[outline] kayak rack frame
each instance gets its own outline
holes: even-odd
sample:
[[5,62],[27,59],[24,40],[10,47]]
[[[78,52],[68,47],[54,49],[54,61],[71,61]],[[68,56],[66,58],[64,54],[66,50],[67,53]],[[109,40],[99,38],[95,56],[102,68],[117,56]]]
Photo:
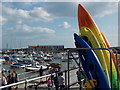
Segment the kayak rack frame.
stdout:
[[[75,52],[79,53],[80,50],[105,50],[109,52],[110,56],[109,55],[110,59],[110,77],[111,75],[110,79],[111,83],[110,81],[111,89],[112,90],[113,88],[112,82],[113,84],[112,79],[112,51],[110,50],[114,50],[116,55],[116,61],[117,75],[117,81],[118,79],[118,60],[117,59],[118,51],[113,48],[65,48],[65,50],[68,54],[68,67],[67,66],[68,70],[68,80],[67,78],[68,82],[68,85],[67,90],[70,90],[70,86],[69,88],[70,84],[70,79],[69,75],[70,77],[69,69],[70,71],[69,67],[70,68],[69,64],[70,60],[69,62],[70,58],[71,60],[70,56],[71,54],[73,58],[72,59],[74,59],[77,65],[80,67],[80,61],[79,59],[79,63],[78,63],[71,53],[71,52]],[[90,83],[92,82],[88,82],[91,84],[89,85],[93,85]],[[118,89],[119,87],[119,82],[118,84]],[[85,77],[86,77],[86,76],[85,75]],[[93,87],[94,86],[92,86],[92,87]]]

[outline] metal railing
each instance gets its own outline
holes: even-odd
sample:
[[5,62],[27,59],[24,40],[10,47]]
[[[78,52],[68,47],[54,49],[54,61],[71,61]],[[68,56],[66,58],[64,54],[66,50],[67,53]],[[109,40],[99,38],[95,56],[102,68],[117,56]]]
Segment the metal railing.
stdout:
[[[24,81],[20,81],[16,83],[8,84],[10,85],[1,86],[0,89],[6,88],[18,85],[25,84],[24,86],[26,86],[24,88],[27,89],[26,87],[27,87],[27,83],[31,82],[32,81],[38,80],[44,78],[51,77],[51,75],[55,75],[61,73],[65,73],[65,86],[67,86],[67,72],[68,70],[63,70],[65,71],[62,71],[58,73],[54,73],[42,76],[37,77],[30,79],[27,80],[26,78]],[[73,68],[75,69],[70,69],[69,71],[71,71],[79,68]]]

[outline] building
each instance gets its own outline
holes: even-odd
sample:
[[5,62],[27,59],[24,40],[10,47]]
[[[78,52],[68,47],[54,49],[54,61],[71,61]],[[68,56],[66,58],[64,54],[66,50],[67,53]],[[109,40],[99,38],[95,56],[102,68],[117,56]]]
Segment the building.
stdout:
[[34,51],[37,52],[41,52],[41,51],[45,53],[58,53],[64,51],[64,45],[40,45],[36,46],[28,46],[28,48],[30,52]]
[[13,49],[3,50],[2,53],[5,54],[3,53],[12,54],[20,52],[28,53],[29,51],[29,49],[27,48],[15,48]]
[[[116,53],[116,51],[117,51],[118,54],[120,54],[120,47],[111,47],[113,49],[114,53]],[[115,50],[116,50],[116,51]]]

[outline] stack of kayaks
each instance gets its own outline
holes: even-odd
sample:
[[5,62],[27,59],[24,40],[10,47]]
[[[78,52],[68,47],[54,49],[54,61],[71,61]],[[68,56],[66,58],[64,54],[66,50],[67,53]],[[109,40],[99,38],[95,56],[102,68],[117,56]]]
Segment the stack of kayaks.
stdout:
[[[102,50],[81,50],[79,51],[79,55],[85,74],[90,81],[91,82],[96,81],[97,84],[93,84],[95,85],[92,87],[99,88],[103,88],[110,89],[111,87],[111,81],[112,83],[112,88],[119,89],[119,86],[120,82],[118,80],[116,68],[116,59],[114,54],[111,49],[110,51],[106,50],[104,50],[100,49]],[[79,27],[80,33],[79,31],[79,36],[76,34],[74,34],[75,41],[77,49],[78,48],[110,48],[110,45],[107,40],[103,33],[99,30],[97,26],[90,15],[87,11],[83,6],[79,4],[78,7],[78,21]],[[112,56],[112,73],[111,75],[110,60],[110,53],[111,52]],[[111,78],[112,76],[112,80]],[[86,85],[88,85],[87,83]]]

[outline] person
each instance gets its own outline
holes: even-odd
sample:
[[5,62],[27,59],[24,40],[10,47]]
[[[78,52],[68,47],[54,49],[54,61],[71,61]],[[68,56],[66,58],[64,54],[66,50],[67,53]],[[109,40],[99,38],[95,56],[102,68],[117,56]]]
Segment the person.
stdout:
[[53,79],[56,90],[60,89],[59,88],[58,75],[56,74]]
[[[16,71],[16,69],[14,69],[12,75],[12,77],[13,83],[17,83],[18,81],[18,75]],[[16,86],[16,90],[18,87],[19,86]]]
[[46,75],[48,75],[50,70],[48,66],[45,72],[46,72]]
[[58,72],[61,72],[61,68],[59,66],[58,68]]
[[80,84],[80,89],[82,84],[83,85],[85,80],[85,76],[84,78],[82,67],[81,69],[80,67],[76,73],[78,81],[78,84]]
[[[8,85],[7,84],[7,79],[5,73],[2,73],[2,86]],[[4,90],[6,90],[6,88],[1,89]]]
[[52,85],[51,79],[49,77],[47,82],[48,90],[50,90]]
[[[45,71],[45,75],[48,75],[50,70],[49,71],[49,67],[47,67],[47,69]],[[47,78],[46,76],[46,80],[47,82]]]
[[65,87],[64,82],[64,78],[62,77],[63,75],[63,73],[59,73],[58,76],[58,80],[60,88],[61,89],[63,89]]
[[42,65],[39,70],[39,75],[42,76],[43,74],[43,70]]
[[59,71],[59,69],[57,68],[55,68],[55,73],[58,73]]
[[50,74],[54,73],[54,69],[51,67],[49,70],[49,74]]
[[54,75],[51,75],[51,79],[52,85],[53,86],[54,79]]
[[[10,71],[9,69],[7,79],[7,84],[11,84],[12,82],[12,75]],[[11,87],[8,87],[8,90],[11,90]]]
[[[43,70],[42,65],[39,70],[39,76],[43,76]],[[40,82],[42,82],[42,78],[41,77]]]

